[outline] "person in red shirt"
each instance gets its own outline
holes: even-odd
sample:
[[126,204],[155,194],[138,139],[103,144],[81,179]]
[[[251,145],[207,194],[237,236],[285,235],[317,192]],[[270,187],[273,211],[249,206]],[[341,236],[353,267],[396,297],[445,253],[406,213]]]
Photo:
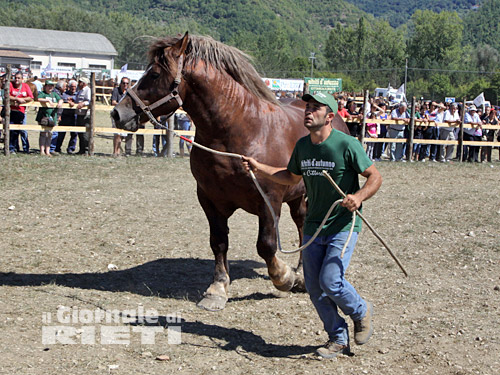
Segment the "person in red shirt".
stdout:
[[337,113],[343,118],[345,119],[349,117],[350,116],[347,110],[344,106],[344,102],[341,100],[339,100],[338,103],[338,109]]
[[[14,79],[10,84],[10,99],[11,103],[10,124],[26,124],[26,107],[20,105],[33,101],[33,94],[29,86],[25,83],[23,83],[23,76],[21,72],[17,72],[14,77]],[[21,130],[10,130],[10,142],[9,147],[10,153],[15,153],[19,151],[19,137],[20,135],[24,153],[29,153],[30,148],[27,131]]]

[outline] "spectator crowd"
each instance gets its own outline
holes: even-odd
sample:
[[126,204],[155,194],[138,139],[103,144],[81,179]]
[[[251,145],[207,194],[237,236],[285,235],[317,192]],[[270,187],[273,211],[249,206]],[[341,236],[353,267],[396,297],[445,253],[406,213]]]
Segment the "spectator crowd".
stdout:
[[[66,137],[66,132],[57,132],[57,126],[76,126],[87,127],[90,123],[90,112],[88,108],[91,100],[90,80],[84,76],[76,79],[64,79],[56,81],[47,80],[43,82],[36,77],[30,82],[23,82],[23,74],[19,72],[13,75],[13,80],[6,85],[10,99],[10,124],[27,125],[27,114],[28,107],[24,105],[36,100],[44,105],[37,109],[35,121],[46,128],[40,132],[39,141],[40,155],[50,156],[60,154],[64,149],[67,154],[74,154],[87,155],[89,150],[89,140],[87,131],[75,132],[69,132],[68,143],[63,148]],[[29,154],[31,150],[27,130],[15,130],[9,131],[9,144],[4,146],[9,148],[10,153],[15,154],[21,152]],[[123,155],[128,156],[132,155],[132,147],[134,134],[127,133],[122,134],[118,133],[113,136],[113,156],[117,157]],[[111,94],[111,105],[116,105],[125,97],[126,91],[131,83],[129,78],[123,76],[119,85],[114,87]],[[154,135],[152,147],[154,156],[165,155],[166,135]],[[191,130],[192,122],[188,115],[184,113],[177,113],[175,117],[175,128],[179,130]],[[3,101],[3,89],[6,78],[4,74],[0,79],[0,87],[2,91],[0,96],[1,120],[3,125],[5,118],[5,107]],[[136,155],[140,156],[144,155],[144,135],[136,134]],[[185,153],[183,139],[179,145],[179,156],[183,157]],[[5,140],[0,129],[0,141]],[[158,119],[166,125],[166,118]],[[122,149],[122,140],[125,145],[125,150]],[[188,154],[191,148],[188,144]]]
[[[360,121],[366,116],[365,138],[367,155],[374,161],[388,160],[393,161],[448,162],[459,159],[474,162],[492,162],[493,146],[465,146],[459,148],[452,144],[441,145],[432,143],[420,144],[417,140],[456,141],[459,136],[459,124],[463,123],[464,141],[489,142],[500,141],[500,133],[498,129],[483,129],[483,125],[499,125],[499,107],[469,105],[465,110],[465,115],[461,118],[462,104],[427,101],[416,102],[415,113],[415,123],[413,137],[416,141],[410,153],[406,142],[370,142],[370,139],[409,139],[411,115],[406,103],[402,102],[390,107],[388,102],[382,97],[369,99],[366,109],[356,101],[343,95],[337,95],[338,103],[338,113],[346,122],[352,136],[359,137],[362,130]],[[50,156],[58,154],[64,150],[68,154],[88,155],[89,141],[87,132],[69,132],[68,142],[64,148],[66,132],[57,132],[57,125],[66,126],[87,127],[90,122],[90,112],[88,108],[91,100],[91,94],[88,77],[81,77],[77,79],[40,82],[36,76],[31,83],[23,82],[23,74],[19,71],[5,87],[8,87],[11,107],[10,124],[26,124],[27,109],[24,105],[36,100],[44,105],[38,109],[36,120],[39,125],[45,126],[39,137],[40,154]],[[31,149],[27,130],[10,130],[10,140],[8,146],[11,153],[30,153]],[[113,136],[113,156],[132,156],[132,146],[133,134],[118,133]],[[124,98],[131,83],[129,78],[123,77],[118,85],[113,88],[111,95],[111,105],[116,105]],[[165,156],[166,136],[154,135],[152,147],[154,156]],[[178,113],[175,117],[175,128],[179,130],[190,130],[193,126],[188,114]],[[144,135],[136,134],[136,155],[140,156],[144,155]],[[181,138],[179,145],[179,156],[185,156],[184,142]],[[369,120],[399,120],[397,124],[386,124]],[[0,101],[2,123],[5,117],[5,105]],[[294,92],[287,95],[282,93],[281,97],[296,97],[300,95]],[[0,88],[4,87],[5,75],[0,78]],[[160,116],[159,121],[165,124],[167,119]],[[446,124],[450,126],[439,126],[435,124]],[[124,142],[125,150],[121,149]]]
[[[493,147],[488,145],[482,146],[464,145],[461,149],[452,144],[442,144],[429,142],[421,145],[417,140],[455,141],[459,139],[459,125],[463,122],[463,140],[479,142],[486,141],[491,142],[495,141],[500,142],[500,129],[482,129],[486,125],[499,125],[499,114],[500,108],[487,105],[483,107],[477,107],[473,104],[466,106],[463,118],[459,115],[463,111],[462,103],[446,103],[430,101],[418,101],[415,106],[415,123],[413,135],[415,142],[411,151],[407,149],[407,142],[370,142],[370,138],[406,139],[410,138],[410,125],[411,115],[408,107],[405,102],[396,103],[391,109],[384,98],[370,98],[365,109],[354,101],[339,95],[337,99],[339,104],[338,113],[345,120],[351,135],[359,138],[361,130],[361,118],[366,115],[365,137],[367,154],[373,161],[380,161],[384,159],[392,161],[449,162],[453,160],[462,160],[470,162],[491,162]],[[398,120],[397,124],[385,124],[378,122],[370,122],[374,119],[383,120]],[[437,124],[446,124],[450,126],[437,126]],[[500,147],[498,160],[500,161]]]

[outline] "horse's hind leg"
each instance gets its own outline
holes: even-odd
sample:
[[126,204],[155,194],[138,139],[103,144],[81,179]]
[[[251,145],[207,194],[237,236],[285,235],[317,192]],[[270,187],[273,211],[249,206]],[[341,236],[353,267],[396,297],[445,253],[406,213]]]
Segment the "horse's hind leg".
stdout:
[[[306,212],[307,208],[306,203],[304,196],[300,196],[300,197],[286,203],[289,205],[291,217],[296,225],[298,231],[299,237],[299,244],[302,245],[303,237],[303,228],[305,220]],[[292,290],[295,292],[306,292],[303,273],[302,264],[302,252],[299,253],[299,259],[297,267],[295,271],[295,284]]]
[[223,309],[228,299],[227,292],[230,283],[229,272],[229,268],[227,259],[228,243],[228,234],[229,230],[227,224],[230,214],[226,216],[221,214],[207,197],[198,188],[198,198],[206,215],[209,222],[210,230],[210,245],[215,258],[215,265],[214,278],[213,282],[204,293],[204,298],[198,303],[198,307],[211,311],[217,311]]

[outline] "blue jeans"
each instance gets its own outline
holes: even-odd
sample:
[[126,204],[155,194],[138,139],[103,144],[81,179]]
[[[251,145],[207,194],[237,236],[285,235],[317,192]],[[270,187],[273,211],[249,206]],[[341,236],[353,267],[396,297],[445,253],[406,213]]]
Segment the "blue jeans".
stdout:
[[[9,148],[10,152],[19,152],[19,135],[21,138],[22,146],[24,152],[29,153],[30,147],[28,136],[28,132],[24,130],[10,130],[10,141]],[[19,124],[26,125],[27,123],[26,115],[19,111],[11,111],[11,117],[10,124]]]
[[[51,153],[55,151],[56,151],[57,145],[58,136],[58,132],[53,130],[51,140],[50,151]],[[60,152],[60,150],[57,150],[57,152]]]
[[[353,233],[342,260],[340,254],[348,236],[348,232],[341,232],[330,236],[318,236],[313,243],[303,250],[303,267],[306,288],[328,335],[330,340],[342,345],[347,345],[349,341],[347,322],[339,315],[338,309],[355,320],[363,319],[367,311],[366,303],[351,284],[345,278],[345,273],[350,262],[358,236],[357,232]],[[304,235],[305,244],[312,236]]]
[[[179,130],[182,130],[189,131],[191,127],[191,125],[190,121],[179,121]],[[183,149],[185,141],[182,139],[180,139],[179,142],[179,148],[182,149]],[[191,146],[189,143],[186,145],[189,151],[191,148]],[[186,136],[184,137],[188,138],[190,137]]]
[[[167,139],[165,135],[153,135],[153,139],[152,148],[154,156],[158,156],[160,155],[162,150],[165,146],[167,142]],[[155,129],[157,128],[155,125]]]
[[[392,143],[391,145],[390,156],[390,160],[393,161],[401,161],[404,155],[404,146],[406,146],[402,143]],[[389,138],[401,139],[405,138],[404,135],[404,130],[400,130],[390,129],[388,130]]]

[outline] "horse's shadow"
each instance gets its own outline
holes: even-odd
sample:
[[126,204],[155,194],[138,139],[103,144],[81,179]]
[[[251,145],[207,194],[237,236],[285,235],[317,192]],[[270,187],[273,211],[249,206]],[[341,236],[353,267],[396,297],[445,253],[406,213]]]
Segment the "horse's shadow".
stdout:
[[[5,273],[0,272],[0,286],[38,286],[52,284],[74,288],[102,290],[116,292],[128,292],[146,296],[155,296],[166,298],[187,299],[191,301],[197,301],[201,298],[201,294],[211,281],[214,264],[213,260],[184,258],[178,258],[172,259],[164,258],[123,270],[90,273],[38,274],[26,274],[9,272]],[[230,262],[230,275],[232,280],[258,278],[267,278],[254,270],[265,267],[264,263],[248,260],[238,260]],[[263,299],[262,295],[255,293],[255,299]],[[251,295],[245,299],[254,299]]]
[[[170,326],[179,326],[182,334],[186,333],[210,338],[213,343],[220,349],[228,351],[235,351],[243,356],[247,353],[252,353],[264,357],[279,357],[288,358],[312,353],[318,346],[280,345],[266,342],[262,337],[255,334],[253,332],[237,328],[229,328],[218,325],[208,324],[198,321],[187,321],[182,319],[171,324],[172,320],[165,316],[159,316],[156,323],[145,323],[143,318],[140,324],[132,322],[131,325],[155,326],[162,326],[167,329]],[[196,346],[200,344],[191,343],[183,337],[182,344]]]

